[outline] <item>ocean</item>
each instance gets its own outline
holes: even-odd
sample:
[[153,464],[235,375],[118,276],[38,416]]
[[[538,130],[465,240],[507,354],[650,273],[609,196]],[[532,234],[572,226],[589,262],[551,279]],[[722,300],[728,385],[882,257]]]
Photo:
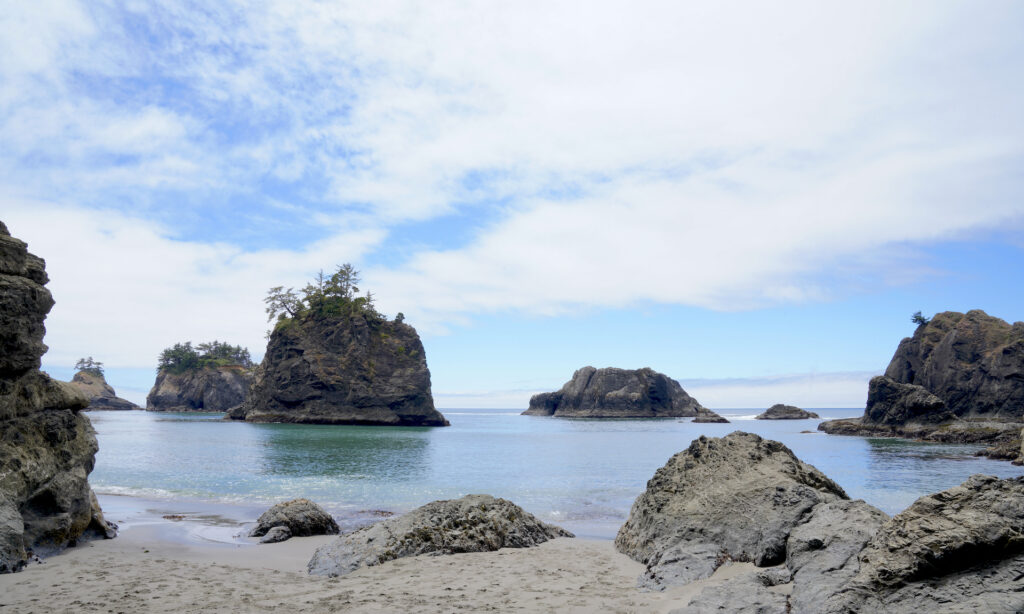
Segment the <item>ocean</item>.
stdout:
[[[225,422],[218,413],[90,412],[100,446],[90,481],[108,515],[121,522],[144,507],[152,513],[207,515],[210,527],[237,527],[237,521],[252,520],[270,504],[298,497],[311,498],[334,514],[344,527],[358,526],[386,514],[403,512],[433,500],[481,492],[509,499],[544,520],[561,525],[583,537],[612,539],[655,470],[701,435],[721,436],[740,429],[780,441],[842,486],[852,498],[860,498],[894,515],[920,496],[951,487],[977,472],[1004,477],[1024,475],[1024,467],[973,456],[980,447],[826,435],[815,430],[820,420],[754,421],[757,410],[718,410],[731,424],[694,424],[687,419],[631,420],[591,420],[522,416],[515,410],[441,410],[452,424],[447,428],[329,426]],[[814,409],[826,419],[861,415],[863,409]],[[209,529],[214,542],[217,529]]]

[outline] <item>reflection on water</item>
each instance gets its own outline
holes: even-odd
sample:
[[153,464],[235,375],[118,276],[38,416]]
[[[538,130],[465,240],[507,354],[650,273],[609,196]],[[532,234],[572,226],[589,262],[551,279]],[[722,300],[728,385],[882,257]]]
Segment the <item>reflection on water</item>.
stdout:
[[[803,460],[818,467],[855,498],[862,498],[891,514],[900,511],[921,495],[956,486],[974,472],[1001,476],[1024,475],[1024,468],[972,455],[979,447],[825,435],[815,430],[819,420],[763,421],[744,419],[759,412],[751,410],[722,411],[732,424],[702,424],[673,420],[573,420],[520,416],[505,409],[450,412],[451,428],[436,428],[253,424],[220,421],[218,415],[129,412],[91,412],[100,443],[97,466],[90,479],[98,491],[163,498],[190,498],[256,506],[301,496],[316,500],[345,522],[367,517],[359,511],[378,509],[402,512],[432,500],[483,492],[510,499],[546,520],[558,522],[581,535],[612,538],[655,470],[701,435],[722,436],[736,430],[750,431],[785,443]],[[850,416],[857,410],[815,410],[826,418]]]

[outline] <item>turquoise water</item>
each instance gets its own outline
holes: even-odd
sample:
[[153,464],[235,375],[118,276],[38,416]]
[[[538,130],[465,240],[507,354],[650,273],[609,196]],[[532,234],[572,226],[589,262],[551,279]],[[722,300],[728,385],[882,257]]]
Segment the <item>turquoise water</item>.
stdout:
[[[975,472],[1007,477],[1024,474],[1024,468],[972,455],[979,447],[825,435],[814,431],[819,420],[783,421],[753,421],[754,410],[721,411],[732,424],[697,424],[680,420],[574,420],[521,416],[509,410],[442,410],[453,426],[445,428],[365,427],[239,423],[220,421],[221,414],[171,414],[144,412],[89,412],[101,448],[90,481],[98,493],[129,495],[150,499],[240,505],[253,509],[300,496],[316,501],[341,518],[366,518],[369,510],[405,511],[433,500],[483,492],[510,499],[531,512],[585,536],[612,538],[654,471],[701,434],[721,436],[740,429],[784,442],[803,460],[813,464],[841,485],[854,498],[862,498],[891,514],[902,510],[919,496],[954,486]],[[826,418],[857,416],[863,410],[815,410]]]

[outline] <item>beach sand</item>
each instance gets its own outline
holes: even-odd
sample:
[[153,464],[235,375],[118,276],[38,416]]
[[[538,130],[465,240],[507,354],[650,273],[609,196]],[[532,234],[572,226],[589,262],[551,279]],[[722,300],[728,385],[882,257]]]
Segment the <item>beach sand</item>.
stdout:
[[315,548],[333,537],[296,538],[279,544],[190,543],[167,537],[174,523],[167,521],[126,528],[117,539],[89,542],[30,565],[21,573],[0,575],[0,613],[47,614],[70,612],[133,613],[158,612],[467,612],[666,612],[684,605],[705,585],[713,585],[753,567],[746,563],[721,567],[713,578],[663,592],[641,592],[634,586],[642,565],[615,551],[612,541],[560,538],[530,549],[504,549],[496,552],[404,558],[333,579],[307,576],[304,569]]

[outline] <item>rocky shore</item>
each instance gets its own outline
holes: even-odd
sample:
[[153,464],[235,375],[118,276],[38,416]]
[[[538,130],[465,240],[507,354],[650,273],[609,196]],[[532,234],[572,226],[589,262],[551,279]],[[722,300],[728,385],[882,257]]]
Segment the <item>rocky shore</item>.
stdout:
[[114,537],[115,527],[106,522],[87,480],[95,462],[97,443],[93,429],[87,417],[80,412],[89,405],[86,396],[69,384],[54,380],[39,370],[41,356],[46,352],[44,319],[55,302],[45,285],[48,281],[43,260],[29,253],[25,243],[11,236],[4,224],[0,221],[0,573],[20,571],[32,556],[45,555],[76,544],[91,536]]
[[678,382],[649,368],[631,370],[586,366],[576,371],[570,380],[559,391],[536,394],[530,400],[529,407],[522,415],[585,418],[654,418],[677,417],[703,417],[708,421],[719,421],[717,414],[707,409],[684,391]]

